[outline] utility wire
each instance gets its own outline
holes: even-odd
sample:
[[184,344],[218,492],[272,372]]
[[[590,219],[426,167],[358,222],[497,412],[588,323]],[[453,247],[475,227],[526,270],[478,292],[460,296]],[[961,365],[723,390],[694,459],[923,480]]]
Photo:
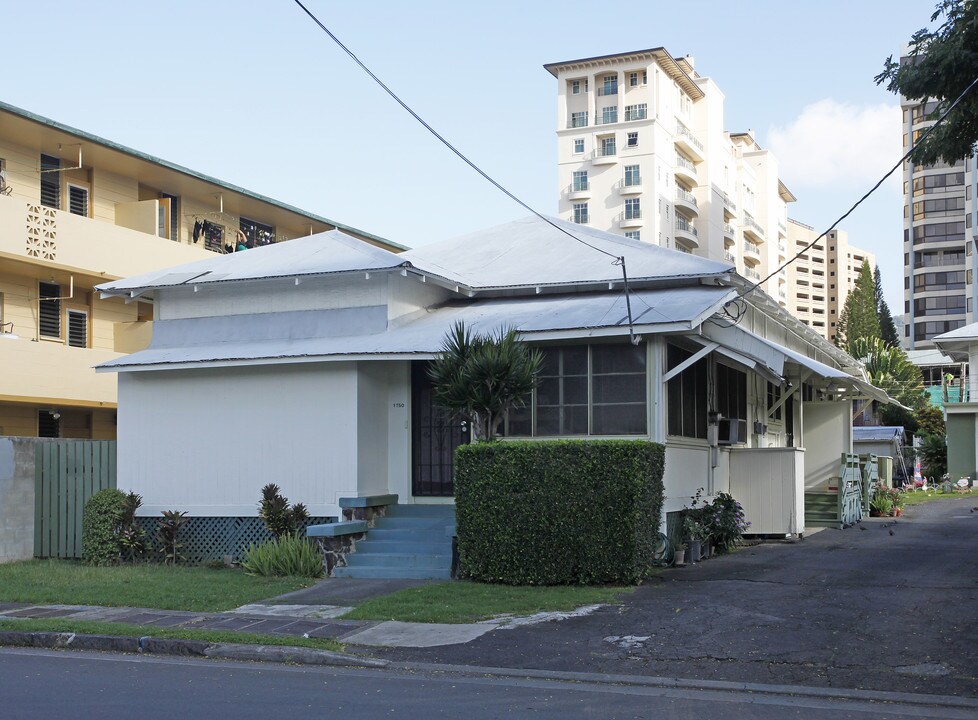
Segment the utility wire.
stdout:
[[971,83],[943,113],[920,137],[890,170],[844,214],[840,217],[826,230],[796,254],[767,276],[748,287],[742,295],[728,304],[735,302],[756,290],[765,282],[776,275],[810,249],[849,216],[889,178],[893,173],[900,169],[903,164],[924,141],[946,118],[950,113],[978,84],[978,76]]
[[629,324],[629,332],[632,343],[637,344],[638,340],[634,334],[626,266],[624,255],[618,256],[583,240],[556,224],[550,219],[530,206],[489,175],[466,156],[419,115],[374,73],[332,32],[299,0],[295,0],[296,4],[368,75],[396,102],[418,122],[462,161],[505,195],[529,212],[555,229],[582,244],[613,259],[613,264],[621,267]]

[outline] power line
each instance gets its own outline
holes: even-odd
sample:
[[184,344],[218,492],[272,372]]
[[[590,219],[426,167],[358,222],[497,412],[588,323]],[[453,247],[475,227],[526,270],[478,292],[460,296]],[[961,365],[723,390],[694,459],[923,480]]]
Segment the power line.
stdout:
[[629,333],[633,344],[637,342],[634,332],[625,259],[624,255],[617,256],[578,237],[551,221],[548,217],[537,211],[506,188],[466,156],[427,122],[404,101],[373,72],[332,32],[299,0],[295,0],[296,4],[378,85],[396,102],[419,123],[461,160],[505,195],[529,212],[555,229],[582,244],[613,259],[613,264],[621,267],[629,324]]
[[946,118],[950,113],[961,101],[978,83],[978,76],[970,84],[944,112],[920,137],[890,170],[867,192],[826,230],[792,257],[767,276],[748,287],[740,297],[742,298],[759,288],[762,284],[779,273],[824,238],[863,203],[869,197],[897,170],[901,168],[903,164],[924,141]]

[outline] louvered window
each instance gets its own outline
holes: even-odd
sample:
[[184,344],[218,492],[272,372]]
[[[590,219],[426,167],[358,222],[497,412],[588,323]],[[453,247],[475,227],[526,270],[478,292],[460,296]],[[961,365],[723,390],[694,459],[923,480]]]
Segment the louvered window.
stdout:
[[88,341],[87,337],[88,327],[88,313],[77,310],[68,310],[67,314],[68,334],[68,345],[74,347],[84,348],[88,347]]
[[39,331],[41,336],[52,338],[61,338],[61,289],[60,284],[39,282]]
[[60,159],[49,155],[41,154],[40,159],[41,174],[40,181],[40,201],[42,205],[60,210],[60,201],[61,179],[60,175],[57,171],[60,167]]
[[68,184],[68,198],[69,202],[68,207],[70,213],[87,217],[89,214],[89,193],[88,189],[77,185]]
[[38,437],[45,438],[56,438],[60,437],[60,414],[57,418],[52,412],[44,410],[38,410]]

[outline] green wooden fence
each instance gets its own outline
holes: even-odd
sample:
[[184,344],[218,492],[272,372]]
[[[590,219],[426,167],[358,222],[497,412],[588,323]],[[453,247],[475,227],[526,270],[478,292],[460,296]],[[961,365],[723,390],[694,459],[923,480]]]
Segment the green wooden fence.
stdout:
[[100,489],[116,487],[116,441],[66,440],[37,441],[35,452],[35,524],[34,555],[43,558],[80,558],[82,553],[82,517],[85,502]]

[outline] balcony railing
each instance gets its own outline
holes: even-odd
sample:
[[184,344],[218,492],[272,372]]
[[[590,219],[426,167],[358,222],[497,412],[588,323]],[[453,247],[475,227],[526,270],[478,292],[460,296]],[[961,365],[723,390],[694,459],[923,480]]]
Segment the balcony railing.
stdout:
[[690,192],[680,187],[676,187],[676,195],[677,199],[682,200],[697,207],[697,201],[694,195]]
[[728,223],[723,226],[724,235],[731,237],[734,237],[736,233],[734,226]]
[[758,245],[748,240],[744,240],[744,247],[745,251],[758,255],[760,255],[760,249]]
[[779,219],[778,222],[778,228],[781,234],[787,234],[787,228],[785,222]]
[[574,216],[573,221],[578,224],[589,224],[589,212],[575,212]]
[[572,115],[567,124],[567,128],[580,128],[588,126],[588,113],[584,113],[581,115]]
[[588,180],[579,181],[575,180],[570,187],[570,192],[582,192],[590,190],[590,184]]
[[694,175],[696,174],[696,168],[694,163],[681,155],[677,154],[675,163],[677,167],[684,168]]
[[733,254],[728,251],[724,251],[724,257],[726,261],[735,264],[736,262],[736,258]]
[[617,95],[618,93],[618,85],[612,86],[600,86],[597,90],[597,94],[599,97]]
[[693,134],[685,125],[678,121],[677,122],[677,134],[685,138],[695,147],[701,151],[703,151],[704,147],[701,141],[693,135]]
[[636,208],[626,207],[623,217],[624,220],[634,220],[641,219],[642,216],[640,207]]
[[747,226],[755,231],[759,236],[763,237],[765,234],[764,228],[758,224],[750,214],[745,212],[744,215],[744,221]]
[[626,175],[623,181],[623,187],[635,187],[641,185],[641,177],[638,175]]
[[603,157],[616,156],[616,145],[613,144],[609,145],[603,145],[596,148],[594,152],[595,157]]
[[760,280],[760,276],[758,272],[750,268],[745,268],[744,273],[745,277],[755,280]]
[[603,113],[595,118],[595,125],[602,125],[613,124],[618,122],[618,116],[617,112],[613,112]]
[[647,119],[647,107],[631,108],[626,107],[625,114],[625,121],[635,121]]
[[676,229],[679,231],[685,232],[694,236],[697,236],[697,231],[693,224],[684,218],[680,217],[677,217],[676,222]]

